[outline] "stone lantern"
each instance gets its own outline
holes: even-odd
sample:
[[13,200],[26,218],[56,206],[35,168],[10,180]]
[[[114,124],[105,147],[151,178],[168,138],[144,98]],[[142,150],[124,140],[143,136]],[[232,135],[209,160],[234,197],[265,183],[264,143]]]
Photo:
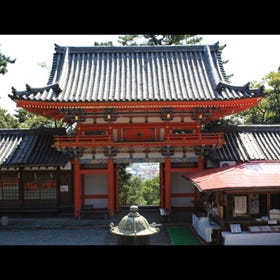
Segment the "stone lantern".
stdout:
[[130,213],[122,218],[118,226],[114,226],[113,222],[110,225],[110,232],[117,235],[118,239],[118,245],[149,245],[149,239],[150,235],[157,233],[160,231],[156,226],[155,221],[150,225],[147,220],[143,216],[138,213],[138,206],[132,205],[130,208]]

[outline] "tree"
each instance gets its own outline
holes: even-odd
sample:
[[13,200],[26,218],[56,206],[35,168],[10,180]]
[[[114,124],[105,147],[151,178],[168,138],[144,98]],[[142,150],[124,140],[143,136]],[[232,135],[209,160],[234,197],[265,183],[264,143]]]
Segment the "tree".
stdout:
[[143,197],[145,201],[145,205],[159,205],[160,200],[159,197],[160,193],[159,186],[159,176],[157,176],[152,179],[144,181],[143,192]]
[[[197,44],[201,42],[203,38],[193,34],[175,34],[171,35],[163,34],[165,35],[151,34],[145,34],[141,35],[127,35],[119,36],[119,38],[118,42],[123,46],[149,45],[180,45],[193,44]],[[222,51],[226,46],[226,44],[219,46],[219,50]],[[232,78],[233,74],[230,74],[226,77],[228,81]],[[228,60],[226,60],[221,62],[224,64],[228,63]]]
[[119,164],[118,169],[118,173],[119,191],[119,197],[120,205],[122,205],[126,206],[127,204],[127,197],[129,188],[129,184],[132,177],[132,174],[126,171],[126,168],[130,165],[128,164]]
[[277,72],[270,72],[269,74],[265,75],[261,82],[257,83],[258,82],[253,82],[250,84],[254,87],[258,87],[262,85],[267,84],[268,87],[266,96],[259,102],[257,106],[238,114],[239,117],[243,119],[244,124],[280,124],[280,66]]
[[51,128],[64,127],[65,125],[63,122],[59,121],[55,121],[44,117],[39,115],[36,115],[24,109],[17,109],[15,114],[14,114],[16,119],[18,120],[18,124],[20,128],[37,128],[44,127]]
[[98,43],[100,42],[94,42],[94,46],[113,46],[113,42],[111,41],[107,41],[109,42],[104,42]]
[[127,190],[127,204],[130,205],[145,205],[145,201],[143,197],[143,182],[141,178],[137,176],[133,177],[132,176],[129,182],[128,182],[129,184]]
[[163,34],[165,35],[151,34],[144,34],[142,35],[129,35],[119,36],[119,38],[118,42],[123,46],[144,45],[171,45],[190,44],[194,44],[199,43],[202,39],[202,37],[197,37],[196,35],[190,34],[175,34],[171,35]]
[[4,74],[8,72],[7,65],[8,67],[8,63],[15,63],[16,59],[12,59],[8,56],[6,56],[0,52],[0,74],[4,75]]
[[6,109],[4,109],[0,108],[0,128],[18,128],[19,124],[17,120],[11,115],[10,115]]
[[239,116],[233,115],[234,116],[227,117],[223,119],[214,120],[209,122],[210,123],[203,124],[202,128],[203,132],[213,132],[213,128],[214,129],[218,131],[219,131],[219,127],[227,126],[231,126],[243,124]]

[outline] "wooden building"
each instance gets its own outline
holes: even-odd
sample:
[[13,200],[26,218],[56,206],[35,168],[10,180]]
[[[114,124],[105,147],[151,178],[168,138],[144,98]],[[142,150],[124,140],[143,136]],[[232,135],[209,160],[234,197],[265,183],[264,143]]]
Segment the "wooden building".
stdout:
[[77,218],[85,205],[92,205],[96,208],[107,209],[109,216],[113,216],[119,209],[118,192],[118,166],[123,163],[140,162],[158,162],[160,166],[160,206],[170,211],[176,207],[193,207],[193,201],[199,199],[199,193],[193,184],[187,184],[182,175],[191,172],[204,170],[204,161],[211,150],[221,147],[225,142],[222,132],[202,132],[202,124],[212,120],[243,111],[257,105],[265,93],[263,87],[251,90],[248,83],[243,86],[235,86],[228,83],[223,67],[219,45],[209,45],[161,46],[102,47],[67,47],[55,46],[52,67],[47,85],[37,89],[27,85],[25,90],[19,91],[13,88],[10,97],[21,107],[33,113],[57,120],[62,120],[71,124],[76,124],[75,135],[66,135],[54,134],[54,148],[71,156],[73,176],[74,202],[74,214]]
[[68,155],[58,151],[51,146],[53,143],[53,135],[65,135],[65,129],[40,129],[0,129],[0,213],[49,213],[53,212],[55,213],[69,211],[73,211],[73,196],[72,173],[71,166]]
[[[252,125],[246,126],[225,127],[219,131],[224,131],[224,137],[227,143],[216,150],[219,160],[219,167],[210,168],[202,171],[185,174],[184,176],[192,182],[200,192],[199,200],[194,202],[196,207],[193,216],[194,226],[199,234],[206,239],[211,242],[210,232],[213,228],[209,223],[209,219],[217,223],[224,232],[225,244],[232,245],[254,245],[258,244],[267,245],[280,245],[280,153],[279,149],[280,145],[280,125]],[[243,234],[238,236],[234,236],[235,231],[231,227],[238,225]],[[267,233],[274,233],[271,235]]]

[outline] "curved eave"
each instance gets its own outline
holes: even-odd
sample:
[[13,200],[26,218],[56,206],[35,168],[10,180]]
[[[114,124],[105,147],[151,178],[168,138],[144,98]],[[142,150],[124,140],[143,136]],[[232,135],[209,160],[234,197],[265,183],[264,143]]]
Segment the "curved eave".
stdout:
[[260,95],[261,96],[247,98],[224,100],[194,101],[138,101],[134,102],[130,101],[126,102],[113,102],[115,101],[106,102],[57,102],[25,100],[26,99],[16,99],[18,106],[22,107],[28,110],[33,108],[34,109],[45,109],[49,110],[64,109],[74,109],[97,110],[107,108],[113,108],[121,110],[134,109],[150,109],[166,107],[172,107],[175,109],[203,107],[206,108],[210,108],[214,106],[221,108],[231,108],[240,107],[243,111],[245,106],[249,108],[256,105],[264,97]]
[[[34,102],[38,102],[48,104],[48,106],[55,104],[62,104],[62,106],[84,106],[89,103],[92,104],[99,105],[99,104],[107,106],[107,104],[115,104],[135,103],[139,104],[155,103],[159,104],[162,103],[197,103],[222,102],[227,101],[246,100],[248,99],[262,97],[266,95],[266,92],[260,92],[257,90],[251,90],[243,94],[242,91],[236,91],[236,94],[229,97],[226,96],[223,91],[217,94],[218,97],[214,98],[200,98],[195,99],[183,98],[179,99],[175,98],[155,99],[144,98],[140,99],[135,98],[133,99],[127,99],[117,100],[111,99],[87,100],[89,99],[81,100],[59,100],[58,98],[48,99],[44,99],[43,96],[38,95],[38,94],[31,96],[17,94],[13,95],[9,95],[10,98],[17,103],[21,101]],[[109,106],[112,107],[112,105]]]

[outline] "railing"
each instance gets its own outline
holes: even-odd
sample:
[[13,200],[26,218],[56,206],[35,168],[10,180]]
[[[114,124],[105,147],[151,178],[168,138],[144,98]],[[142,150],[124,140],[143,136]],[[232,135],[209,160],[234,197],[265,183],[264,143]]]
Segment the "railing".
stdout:
[[91,147],[110,146],[115,147],[136,146],[164,146],[168,145],[175,146],[182,146],[211,145],[215,144],[217,145],[224,144],[223,133],[201,133],[203,134],[191,135],[189,134],[167,135],[164,140],[146,141],[114,141],[112,135],[101,135],[87,136],[83,135],[73,136],[54,136],[55,143],[54,141],[53,147]]
[[223,137],[223,133],[201,133],[199,134],[175,134],[167,135],[165,141],[167,143],[172,143],[172,144],[169,145],[174,145],[173,142],[178,143],[181,145],[183,144],[188,145],[199,145],[224,144],[225,142]]

